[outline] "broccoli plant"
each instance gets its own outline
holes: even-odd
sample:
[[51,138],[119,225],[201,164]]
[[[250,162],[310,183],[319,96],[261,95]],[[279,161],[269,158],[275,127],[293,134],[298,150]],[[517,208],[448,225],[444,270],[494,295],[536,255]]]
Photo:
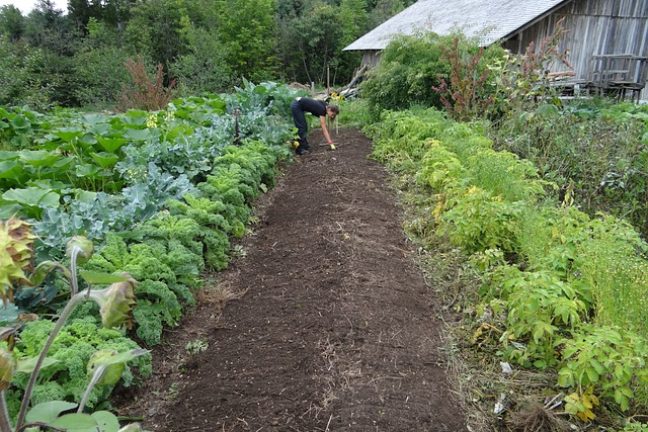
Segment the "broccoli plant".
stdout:
[[[114,384],[119,380],[127,362],[139,356],[146,354],[147,350],[137,349],[120,353],[108,350],[95,353],[88,366],[90,381],[79,404],[62,401],[45,402],[29,408],[35,385],[42,369],[49,364],[47,355],[55,339],[76,308],[87,301],[93,301],[99,305],[102,324],[108,328],[120,327],[128,321],[131,309],[135,302],[134,288],[137,282],[128,274],[115,275],[93,272],[87,272],[82,274],[89,287],[80,291],[77,275],[77,263],[90,258],[93,252],[93,244],[84,237],[73,237],[67,245],[67,255],[70,260],[70,269],[52,261],[41,262],[30,274],[34,237],[28,224],[13,218],[0,223],[0,295],[5,302],[13,297],[14,292],[22,285],[36,285],[41,283],[49,272],[59,269],[68,278],[71,290],[71,297],[61,313],[39,354],[36,358],[17,360],[9,343],[0,347],[0,432],[23,431],[37,432],[43,428],[56,428],[66,430],[72,426],[77,431],[86,431],[118,432],[120,425],[115,415],[107,411],[99,411],[91,414],[83,413],[93,388],[100,384]],[[10,386],[18,370],[30,372],[30,377],[26,385],[17,418],[13,429],[7,407],[5,393]],[[8,340],[15,332],[15,328],[2,328],[0,332],[0,340]],[[92,288],[96,285],[110,285],[102,289]],[[128,430],[138,430],[139,426],[130,425]]]

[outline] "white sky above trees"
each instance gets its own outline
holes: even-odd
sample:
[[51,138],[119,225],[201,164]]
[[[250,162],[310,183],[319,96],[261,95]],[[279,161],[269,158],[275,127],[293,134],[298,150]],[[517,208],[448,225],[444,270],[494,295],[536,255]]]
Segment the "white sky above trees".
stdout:
[[[35,6],[38,0],[0,0],[0,7],[6,5],[12,4],[22,11],[23,15],[28,14]],[[54,0],[53,2],[56,6],[56,8],[61,10],[65,13],[67,13],[67,0]]]

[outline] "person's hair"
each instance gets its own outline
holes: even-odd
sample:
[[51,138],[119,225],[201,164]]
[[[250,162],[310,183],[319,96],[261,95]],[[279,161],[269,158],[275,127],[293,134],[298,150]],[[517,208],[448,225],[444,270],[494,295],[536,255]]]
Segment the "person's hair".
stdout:
[[340,114],[339,113],[339,107],[336,105],[328,105],[327,108],[331,110],[336,115]]

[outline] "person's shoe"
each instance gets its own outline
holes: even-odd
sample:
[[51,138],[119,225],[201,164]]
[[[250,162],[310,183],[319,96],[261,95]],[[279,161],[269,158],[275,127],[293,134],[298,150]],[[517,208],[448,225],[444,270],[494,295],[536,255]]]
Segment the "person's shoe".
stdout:
[[301,146],[296,149],[296,154],[298,155],[302,155],[309,154],[310,152],[310,147],[305,147]]

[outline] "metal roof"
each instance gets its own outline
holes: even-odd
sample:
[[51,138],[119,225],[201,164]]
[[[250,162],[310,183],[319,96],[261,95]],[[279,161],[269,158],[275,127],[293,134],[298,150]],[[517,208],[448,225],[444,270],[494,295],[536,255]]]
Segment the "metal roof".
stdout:
[[347,46],[344,50],[383,50],[393,37],[400,34],[409,35],[423,31],[430,31],[443,35],[459,30],[470,37],[478,37],[483,46],[503,38],[521,28],[531,24],[564,3],[572,0],[420,0]]

